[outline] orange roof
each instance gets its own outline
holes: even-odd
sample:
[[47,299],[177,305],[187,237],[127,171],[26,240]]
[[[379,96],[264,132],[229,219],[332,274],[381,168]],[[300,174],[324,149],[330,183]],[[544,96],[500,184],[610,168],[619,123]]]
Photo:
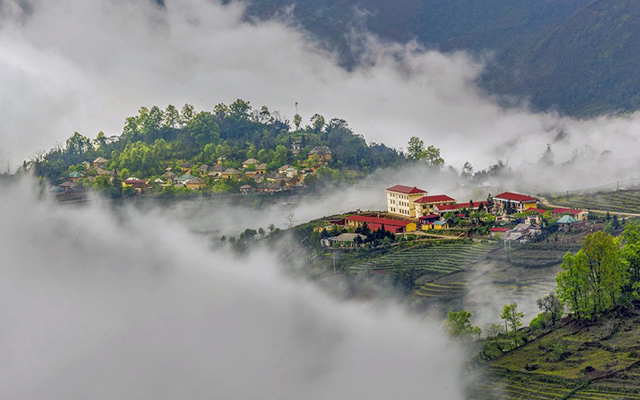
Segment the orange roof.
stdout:
[[416,187],[412,187],[401,185],[396,185],[387,189],[387,191],[399,192],[402,193],[409,194],[428,193],[424,190],[420,189]]

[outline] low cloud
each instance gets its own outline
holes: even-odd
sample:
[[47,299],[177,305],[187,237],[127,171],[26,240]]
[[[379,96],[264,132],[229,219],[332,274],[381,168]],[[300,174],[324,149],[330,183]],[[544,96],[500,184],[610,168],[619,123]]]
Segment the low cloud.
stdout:
[[257,252],[241,260],[225,252],[209,250],[206,239],[167,219],[130,210],[116,219],[113,213],[95,204],[78,207],[37,200],[37,192],[30,181],[0,188],[0,251],[4,256],[0,268],[0,312],[4,318],[0,331],[0,396],[4,398],[37,398],[236,399],[259,398],[269,399],[418,398],[428,393],[435,398],[463,399],[463,351],[444,337],[440,323],[418,319],[393,306],[375,309],[370,305],[337,302],[312,285],[281,276],[277,259],[271,252]]

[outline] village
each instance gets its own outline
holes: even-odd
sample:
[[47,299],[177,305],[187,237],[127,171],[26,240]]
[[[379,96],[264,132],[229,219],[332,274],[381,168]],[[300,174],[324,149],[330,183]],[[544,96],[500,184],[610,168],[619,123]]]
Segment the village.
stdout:
[[[383,231],[389,234],[405,237],[440,239],[458,239],[470,237],[500,239],[517,243],[524,243],[539,240],[544,229],[552,227],[554,232],[576,232],[584,229],[588,219],[588,212],[580,209],[546,207],[535,197],[529,195],[511,192],[504,192],[481,201],[460,202],[445,194],[430,195],[426,190],[410,186],[396,185],[386,189],[386,211],[360,212],[347,216],[343,219],[329,219],[326,224],[316,227],[316,231],[325,231],[323,242],[324,246],[341,247],[358,247],[366,242],[368,232]],[[332,238],[328,232],[343,232]]]
[[[223,157],[218,158],[217,163],[213,165],[199,163],[195,164],[182,160],[173,165],[168,165],[163,175],[155,177],[138,177],[134,176],[124,177],[120,180],[122,189],[129,195],[137,195],[159,193],[185,189],[200,193],[222,183],[227,183],[226,190],[246,195],[256,193],[265,194],[285,192],[299,192],[305,188],[305,179],[319,169],[327,166],[332,159],[332,151],[326,146],[317,146],[311,149],[305,162],[295,165],[285,164],[275,168],[254,158],[250,158],[244,161],[236,168]],[[58,194],[77,193],[96,186],[96,182],[101,181],[113,186],[117,171],[108,168],[109,161],[101,156],[90,162],[83,162],[81,167],[67,174],[61,183],[51,187],[51,191]],[[300,151],[299,145],[292,143],[292,152]]]

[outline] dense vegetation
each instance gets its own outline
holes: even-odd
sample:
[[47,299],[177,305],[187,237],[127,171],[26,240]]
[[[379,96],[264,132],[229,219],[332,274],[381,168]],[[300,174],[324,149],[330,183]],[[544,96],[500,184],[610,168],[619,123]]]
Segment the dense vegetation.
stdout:
[[614,111],[639,109],[640,99],[637,88],[640,83],[640,71],[635,67],[639,62],[640,34],[640,4],[634,0],[535,0],[523,1],[501,0],[416,0],[384,1],[362,0],[355,3],[330,0],[255,0],[248,3],[247,18],[270,18],[277,15],[292,13],[296,21],[342,55],[344,64],[351,67],[360,62],[360,56],[365,50],[357,29],[368,30],[383,38],[402,42],[415,39],[427,47],[447,51],[466,50],[477,54],[491,51],[495,56],[486,74],[480,83],[491,92],[530,98],[533,105],[541,109],[556,107],[563,112],[575,115],[590,115]]
[[[121,136],[108,138],[101,132],[92,140],[77,132],[67,140],[65,147],[60,146],[46,153],[36,156],[33,162],[36,173],[53,183],[58,182],[72,171],[85,171],[84,162],[90,162],[99,156],[108,159],[106,169],[117,171],[116,177],[122,179],[132,176],[140,178],[151,178],[161,176],[169,166],[175,169],[187,161],[196,168],[202,164],[213,165],[220,163],[226,168],[241,168],[244,160],[254,158],[267,165],[267,171],[271,172],[288,163],[300,168],[312,167],[315,160],[308,154],[315,146],[328,146],[331,150],[332,160],[307,181],[347,179],[354,174],[368,172],[380,167],[397,165],[406,161],[403,154],[382,144],[373,143],[367,144],[363,136],[355,134],[344,120],[334,119],[327,122],[323,116],[316,114],[311,119],[311,125],[302,127],[300,115],[294,116],[294,126],[264,106],[254,111],[248,101],[238,100],[229,105],[219,104],[211,111],[197,111],[190,105],[185,105],[180,111],[171,104],[163,110],[156,106],[150,108],[142,107],[137,115],[127,118]],[[97,185],[110,186],[107,179],[96,179]],[[219,183],[229,186],[232,181]],[[242,180],[237,180],[236,185],[242,184]]]

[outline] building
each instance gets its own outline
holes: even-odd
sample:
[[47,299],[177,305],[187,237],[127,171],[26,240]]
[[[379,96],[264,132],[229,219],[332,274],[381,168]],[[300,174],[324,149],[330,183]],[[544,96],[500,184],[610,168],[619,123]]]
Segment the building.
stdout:
[[354,242],[356,238],[360,238],[361,246],[364,242],[366,236],[360,234],[352,233],[344,233],[337,236],[321,240],[322,244],[327,247],[330,247],[335,244],[341,247],[353,247],[358,246]]
[[506,212],[506,210],[510,208],[517,212],[523,212],[529,209],[533,208],[537,208],[537,199],[533,197],[527,195],[510,192],[505,192],[497,195],[493,198],[494,202],[499,208],[500,212]]
[[373,231],[383,228],[385,230],[393,233],[412,232],[417,229],[415,222],[385,218],[372,217],[357,215],[353,215],[345,219],[346,226],[357,227],[361,227],[366,223],[369,229]]
[[186,180],[185,185],[186,187],[193,190],[198,189],[204,188],[206,185],[206,181],[200,178],[196,177]]
[[255,167],[255,171],[259,174],[262,175],[266,174],[267,166],[267,164],[265,163],[261,163]]
[[396,185],[387,189],[386,188],[387,202],[387,210],[389,213],[411,218],[419,218],[416,214],[416,205],[415,201],[428,195],[427,191],[414,187],[400,185]]
[[584,223],[577,220],[577,219],[570,215],[564,215],[558,220],[556,222],[558,226],[558,230],[563,231],[569,231],[573,228],[583,227]]
[[587,218],[587,212],[583,210],[577,209],[561,208],[557,208],[551,211],[554,218],[560,218],[565,215],[569,215],[578,221],[585,221]]
[[257,159],[253,158],[250,158],[245,161],[244,161],[242,165],[244,170],[245,169],[249,168],[250,165],[256,166],[260,164],[260,163]]
[[94,160],[93,161],[92,166],[95,168],[101,168],[105,169],[108,162],[108,160],[103,157],[99,157]]
[[499,235],[501,236],[507,234],[510,230],[509,228],[499,227],[494,227],[489,230],[489,236],[492,238],[494,238]]
[[307,158],[311,159],[315,156],[317,156],[320,161],[327,161],[325,162],[331,161],[332,155],[332,153],[330,149],[326,146],[317,146],[312,149],[309,153]]
[[443,195],[439,195],[425,196],[420,198],[415,201],[415,207],[416,217],[419,218],[423,215],[427,215],[432,213],[435,206],[441,205],[452,204],[450,205],[456,204],[456,200],[446,195],[442,194]]

